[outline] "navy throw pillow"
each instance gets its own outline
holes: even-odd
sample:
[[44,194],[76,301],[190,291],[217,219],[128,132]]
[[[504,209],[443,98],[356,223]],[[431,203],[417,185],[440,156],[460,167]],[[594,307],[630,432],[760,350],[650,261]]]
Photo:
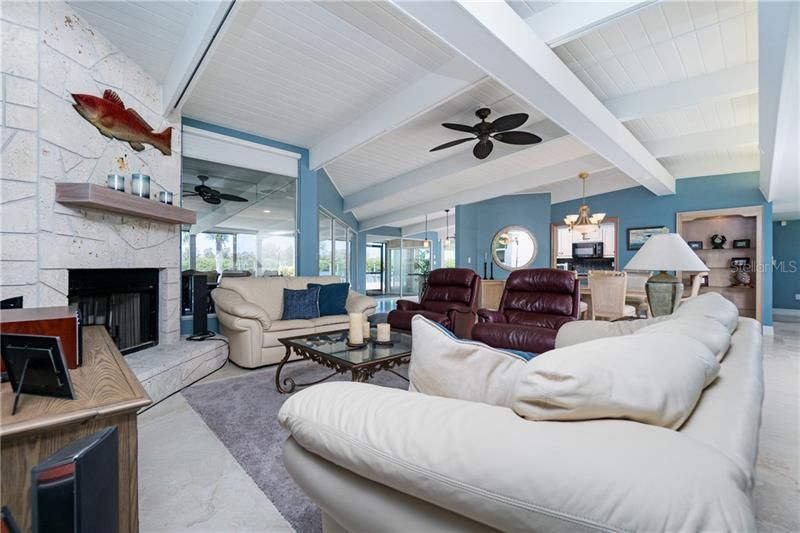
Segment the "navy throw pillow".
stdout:
[[320,314],[319,302],[320,290],[318,287],[309,288],[299,290],[283,289],[283,320],[302,319],[318,318]]
[[308,283],[308,288],[316,287],[320,288],[319,303],[320,316],[345,315],[347,312],[345,305],[349,292],[350,283],[344,283],[322,284]]

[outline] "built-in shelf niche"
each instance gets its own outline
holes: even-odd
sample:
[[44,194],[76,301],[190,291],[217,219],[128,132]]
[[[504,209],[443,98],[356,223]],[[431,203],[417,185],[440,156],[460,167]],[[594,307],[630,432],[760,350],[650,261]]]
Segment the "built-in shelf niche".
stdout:
[[[701,288],[700,292],[718,292],[734,303],[739,310],[740,315],[762,320],[762,271],[758,266],[763,264],[762,239],[762,206],[677,213],[676,227],[679,234],[687,241],[702,241],[703,248],[694,251],[708,267],[708,285]],[[730,261],[735,258],[748,258],[750,263],[751,286],[735,285]],[[713,234],[725,235],[727,241],[722,249],[713,248],[710,239]],[[733,240],[750,239],[750,248],[733,248]],[[692,273],[681,273],[687,292],[690,288]]]

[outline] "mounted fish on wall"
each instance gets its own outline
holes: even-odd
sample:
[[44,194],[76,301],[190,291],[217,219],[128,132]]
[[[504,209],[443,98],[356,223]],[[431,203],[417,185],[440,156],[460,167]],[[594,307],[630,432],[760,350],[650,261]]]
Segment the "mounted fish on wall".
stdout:
[[168,127],[162,133],[156,133],[152,127],[132,108],[126,108],[117,93],[107,88],[104,93],[102,98],[85,94],[71,94],[76,103],[72,105],[80,115],[97,128],[102,135],[129,143],[132,149],[136,151],[141,151],[145,149],[144,143],[154,147],[167,156],[171,155],[171,139],[172,127]]

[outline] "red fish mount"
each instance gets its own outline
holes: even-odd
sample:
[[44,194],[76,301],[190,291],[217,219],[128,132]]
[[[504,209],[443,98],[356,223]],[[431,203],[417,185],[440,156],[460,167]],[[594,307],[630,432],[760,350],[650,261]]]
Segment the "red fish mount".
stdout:
[[172,127],[168,127],[162,133],[156,133],[152,127],[132,108],[126,108],[120,97],[113,90],[107,89],[101,97],[84,94],[71,94],[75,102],[72,106],[81,116],[98,129],[102,135],[128,143],[134,151],[141,151],[145,149],[144,143],[154,147],[167,156],[171,155],[171,141]]

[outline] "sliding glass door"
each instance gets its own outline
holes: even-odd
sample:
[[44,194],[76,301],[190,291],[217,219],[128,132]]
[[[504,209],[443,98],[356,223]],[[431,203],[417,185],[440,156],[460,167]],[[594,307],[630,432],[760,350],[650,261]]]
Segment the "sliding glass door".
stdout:
[[337,276],[346,281],[352,281],[353,277],[352,270],[355,263],[353,256],[355,249],[356,233],[342,222],[325,211],[320,209],[319,216],[319,275],[330,275]]

